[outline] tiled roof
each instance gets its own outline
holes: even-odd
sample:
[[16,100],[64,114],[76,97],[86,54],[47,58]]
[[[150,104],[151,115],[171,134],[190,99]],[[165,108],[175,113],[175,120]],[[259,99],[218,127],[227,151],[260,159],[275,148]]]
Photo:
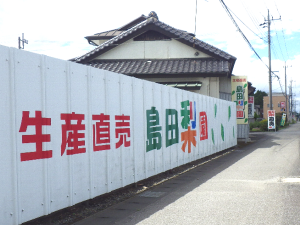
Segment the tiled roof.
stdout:
[[107,70],[118,73],[129,75],[133,75],[152,74],[150,75],[159,74],[201,74],[230,73],[230,63],[226,60],[219,60],[211,58],[204,58],[200,59],[183,59],[155,60],[151,60],[147,59],[143,60],[99,60],[91,62],[88,64],[96,68]]
[[86,54],[76,58],[70,60],[80,63],[86,63],[94,58],[100,54],[108,48],[116,47],[118,43],[127,37],[131,36],[136,33],[143,28],[149,25],[153,25],[164,32],[169,34],[172,38],[176,38],[180,41],[193,45],[195,48],[208,54],[219,58],[228,60],[230,59],[235,61],[236,59],[235,57],[217,48],[194,37],[190,34],[186,32],[172,27],[152,17],[150,17],[127,30],[114,37],[100,45],[93,50]]
[[99,33],[96,34],[91,36],[87,36],[86,38],[93,39],[91,38],[104,37],[113,37],[119,35],[123,32],[125,31],[119,30],[109,30],[111,31],[107,31]]

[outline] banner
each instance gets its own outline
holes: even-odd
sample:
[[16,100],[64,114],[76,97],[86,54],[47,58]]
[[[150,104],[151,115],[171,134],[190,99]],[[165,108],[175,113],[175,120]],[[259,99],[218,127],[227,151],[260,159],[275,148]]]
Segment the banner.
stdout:
[[275,110],[269,110],[267,111],[268,115],[268,129],[276,129],[276,125],[275,114]]
[[286,114],[284,113],[283,112],[281,121],[280,126],[284,126],[285,124],[286,118]]
[[249,99],[248,104],[248,118],[254,118],[254,96],[249,96],[248,99],[249,97],[248,101]]
[[232,97],[232,101],[236,103],[236,110],[237,124],[248,124],[248,92],[247,77],[245,76],[233,76],[231,77]]

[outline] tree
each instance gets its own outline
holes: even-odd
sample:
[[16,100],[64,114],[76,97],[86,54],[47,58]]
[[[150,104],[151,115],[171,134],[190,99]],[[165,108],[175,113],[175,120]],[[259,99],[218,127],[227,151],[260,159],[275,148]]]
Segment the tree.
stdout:
[[257,90],[254,95],[254,96],[255,105],[260,105],[261,110],[263,107],[263,97],[268,95],[267,94],[267,93],[263,91]]

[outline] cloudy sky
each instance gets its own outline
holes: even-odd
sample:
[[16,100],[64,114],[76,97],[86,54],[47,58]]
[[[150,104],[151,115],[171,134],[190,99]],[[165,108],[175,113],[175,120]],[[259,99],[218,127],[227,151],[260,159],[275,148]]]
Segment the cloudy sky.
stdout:
[[[0,45],[18,48],[18,37],[24,33],[28,43],[24,50],[66,60],[79,56],[93,49],[84,37],[100,32],[117,28],[129,22],[143,14],[148,15],[150,11],[155,11],[161,21],[179,29],[194,33],[195,29],[196,0],[175,1],[171,0],[155,0],[149,1],[127,0],[117,0],[113,1],[93,0],[78,1],[62,0],[43,1],[39,0],[12,0],[0,2]],[[299,44],[300,32],[300,23],[297,0],[223,0],[232,13],[236,22],[262,60],[262,62],[250,48],[227,14],[219,0],[197,0],[196,37],[229,53],[237,58],[233,73],[237,75],[248,76],[248,80],[259,90],[269,92],[268,61],[267,29],[260,26],[267,18],[269,8],[270,17],[274,19],[271,24],[272,54],[272,69],[279,78],[273,77],[273,92],[280,92],[285,90],[284,67],[286,61],[287,67],[287,78],[288,86],[292,83],[294,98],[300,100],[300,48]]]

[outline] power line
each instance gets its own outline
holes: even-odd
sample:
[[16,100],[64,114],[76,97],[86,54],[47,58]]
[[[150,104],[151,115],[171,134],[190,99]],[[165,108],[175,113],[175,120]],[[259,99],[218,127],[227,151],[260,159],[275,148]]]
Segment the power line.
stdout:
[[259,38],[265,42],[268,42],[266,40],[261,37],[249,28],[243,21],[239,19],[239,17],[235,15],[233,11],[232,11],[228,8],[233,15],[245,26],[255,35]]
[[197,0],[196,1],[196,6],[195,19],[195,30],[194,34],[196,37],[196,27],[197,19],[196,21],[197,15]]
[[223,7],[234,24],[238,30],[241,34],[243,38],[247,43],[252,50],[259,59],[263,62],[261,58],[255,50],[248,39],[246,37],[239,27],[238,25],[232,16],[229,9],[226,5],[223,0],[219,0],[221,3]]
[[[281,30],[282,30],[282,32],[284,41],[286,52],[288,59],[290,58],[288,52],[286,44],[286,40],[285,35],[283,29],[283,25]],[[280,17],[281,19],[281,17],[280,13],[276,4],[276,3],[275,1],[275,5],[278,13]],[[283,24],[282,19],[281,22]]]

